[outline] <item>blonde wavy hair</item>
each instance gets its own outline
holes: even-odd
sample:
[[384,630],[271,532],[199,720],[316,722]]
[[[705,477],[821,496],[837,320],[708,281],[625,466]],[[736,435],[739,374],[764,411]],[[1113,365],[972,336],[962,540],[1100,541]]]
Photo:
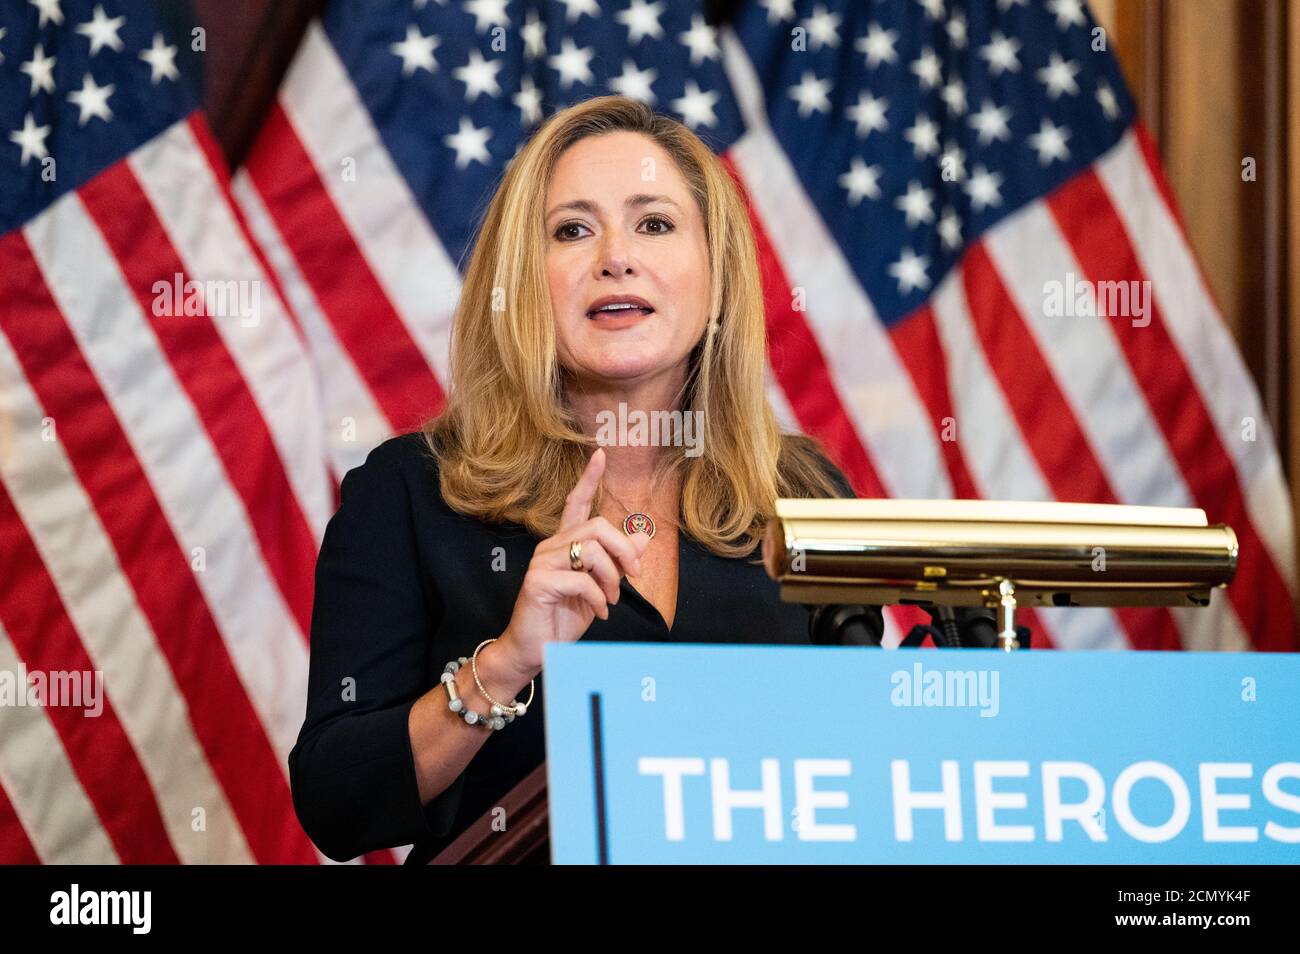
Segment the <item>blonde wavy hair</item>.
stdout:
[[582,472],[595,446],[565,402],[568,376],[558,360],[555,325],[545,271],[544,202],[556,163],[567,148],[585,138],[623,131],[646,135],[672,157],[703,215],[710,258],[711,316],[716,316],[716,329],[707,329],[691,354],[681,411],[703,410],[702,454],[667,454],[656,480],[669,475],[681,479],[680,527],[713,554],[735,557],[752,554],[778,497],[839,496],[828,460],[815,440],[780,432],[765,393],[766,349],[764,307],[754,239],[743,198],[719,159],[685,126],[625,96],[602,96],[573,105],[548,118],[510,162],[483,220],[469,263],[452,330],[448,402],[443,412],[420,429],[439,464],[441,496],[454,510],[491,522],[515,522],[542,538],[555,534],[566,496]]

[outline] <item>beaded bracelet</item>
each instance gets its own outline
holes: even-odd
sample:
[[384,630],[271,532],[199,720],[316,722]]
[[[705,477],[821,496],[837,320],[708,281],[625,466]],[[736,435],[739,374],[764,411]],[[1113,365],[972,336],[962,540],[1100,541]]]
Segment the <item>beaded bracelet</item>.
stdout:
[[[488,640],[477,647],[472,658],[460,657],[447,663],[440,679],[446,688],[449,699],[448,707],[469,725],[478,725],[490,730],[498,730],[526,713],[535,693],[535,682],[530,685],[530,693],[527,703],[512,702],[509,706],[498,703],[484,690],[476,672],[476,658],[480,648],[493,640]],[[469,708],[460,697],[455,685],[455,675],[460,668],[467,664],[471,666],[477,686],[492,705],[490,714],[484,715]]]

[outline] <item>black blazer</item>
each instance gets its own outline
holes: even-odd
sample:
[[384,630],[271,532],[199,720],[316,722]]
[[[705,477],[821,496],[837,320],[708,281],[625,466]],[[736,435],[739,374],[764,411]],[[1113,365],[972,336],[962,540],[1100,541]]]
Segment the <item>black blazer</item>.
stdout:
[[[408,728],[408,711],[438,680],[447,660],[471,654],[479,641],[499,635],[508,624],[525,571],[539,539],[517,525],[492,525],[455,512],[441,499],[435,461],[417,432],[386,440],[342,480],[340,506],[327,526],[316,568],[306,718],[288,761],[295,811],[306,832],[325,855],[341,862],[375,849],[414,844],[406,863],[425,863],[544,760],[543,679],[540,674],[531,712],[491,736],[453,784],[424,807],[420,803]],[[808,613],[799,605],[783,603],[757,558],[729,559],[712,555],[680,532],[678,604],[671,631],[655,608],[626,581],[608,620],[594,619],[584,641],[808,644]],[[826,462],[844,496],[853,496],[844,475]]]

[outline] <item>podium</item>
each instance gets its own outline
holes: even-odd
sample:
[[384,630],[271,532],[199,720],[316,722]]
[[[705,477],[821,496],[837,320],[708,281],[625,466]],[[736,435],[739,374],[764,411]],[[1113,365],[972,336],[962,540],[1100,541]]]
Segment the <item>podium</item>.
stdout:
[[[715,644],[578,643],[546,646],[546,761],[501,800],[508,826],[481,817],[436,859],[441,863],[661,864],[1296,864],[1300,838],[1300,730],[1292,701],[1300,696],[1300,654],[1095,651],[1072,653]],[[792,672],[815,694],[789,706]]]
[[[884,653],[857,646],[550,642],[544,650],[546,761],[434,858],[434,864],[944,863],[1267,863],[1286,859],[1300,832],[1269,813],[1300,813],[1300,795],[1282,786],[1300,780],[1300,732],[1287,705],[1300,694],[1300,659],[1193,653],[953,653],[906,649]],[[764,561],[784,600],[812,605],[914,603],[996,609],[1002,649],[1018,647],[1013,617],[1018,602],[1044,606],[1205,606],[1237,569],[1237,539],[1226,525],[1209,526],[1203,510],[1041,502],[835,500],[780,500],[764,541]]]
[[[476,820],[428,863],[432,865],[526,865],[550,863],[550,848],[546,764],[542,763],[500,800],[500,804]],[[503,809],[508,827],[503,831],[493,828],[497,808]]]

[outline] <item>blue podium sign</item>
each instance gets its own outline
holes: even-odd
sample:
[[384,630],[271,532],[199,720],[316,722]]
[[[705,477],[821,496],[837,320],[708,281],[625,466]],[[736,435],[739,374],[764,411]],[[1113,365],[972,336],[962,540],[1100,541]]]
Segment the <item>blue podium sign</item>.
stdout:
[[1300,863],[1300,655],[1112,652],[887,651],[841,648],[579,643],[550,645],[545,659],[545,705],[552,854],[555,863],[1022,863],[1143,864]]

